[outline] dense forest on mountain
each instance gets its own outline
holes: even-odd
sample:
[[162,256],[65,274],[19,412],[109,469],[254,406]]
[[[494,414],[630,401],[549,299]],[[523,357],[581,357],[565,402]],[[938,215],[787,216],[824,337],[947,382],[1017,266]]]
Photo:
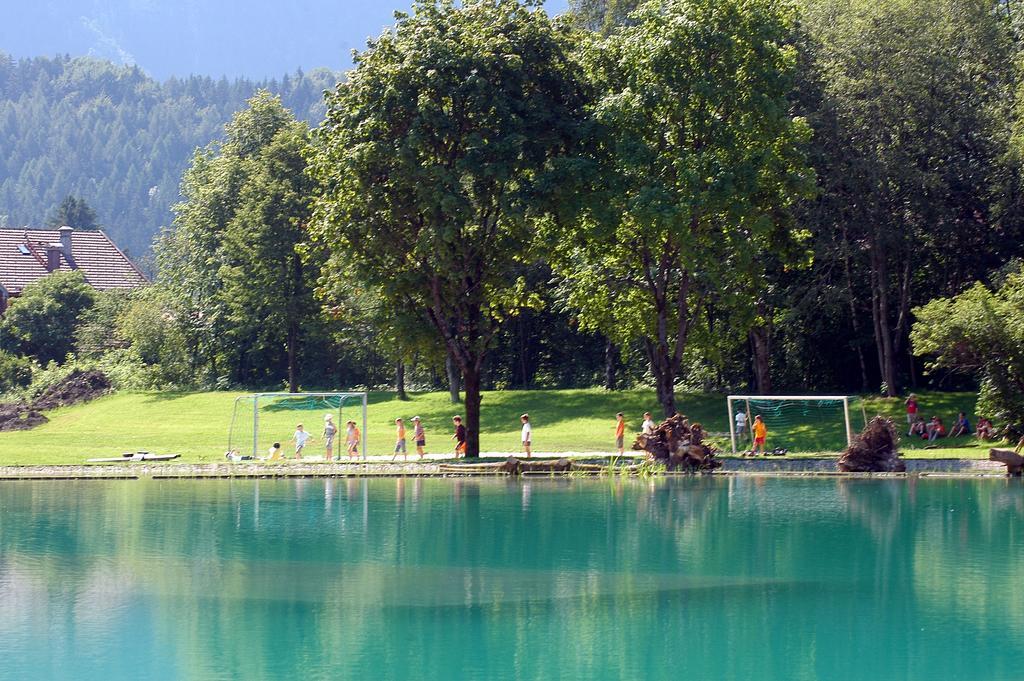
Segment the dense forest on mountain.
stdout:
[[179,184],[195,150],[222,136],[223,127],[258,89],[275,92],[298,118],[314,124],[324,117],[323,91],[337,84],[338,75],[325,70],[300,72],[269,81],[232,80],[195,76],[158,82],[136,67],[122,67],[97,59],[64,57],[15,60],[0,52],[0,225],[42,227],[68,195],[83,200],[95,211],[100,226],[123,248],[138,260],[147,254],[159,229],[172,223],[171,206],[180,199]]

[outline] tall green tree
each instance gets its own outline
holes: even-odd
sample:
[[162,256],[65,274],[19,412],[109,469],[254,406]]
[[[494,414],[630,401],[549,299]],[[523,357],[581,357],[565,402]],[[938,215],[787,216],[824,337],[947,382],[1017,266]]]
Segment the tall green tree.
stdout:
[[63,226],[67,226],[83,230],[96,230],[100,228],[97,214],[84,199],[69,195],[62,200],[60,204],[47,220],[47,227],[56,228]]
[[572,58],[569,31],[553,23],[545,13],[512,0],[470,0],[459,5],[449,1],[416,3],[411,15],[398,14],[394,29],[371,42],[344,83],[328,96],[328,117],[317,133],[318,152],[311,166],[325,190],[318,204],[318,240],[344,254],[360,277],[391,303],[419,315],[441,339],[464,377],[468,456],[478,456],[482,368],[498,331],[532,300],[516,268],[538,256],[535,222],[562,193],[570,191],[568,161],[583,118],[586,96],[581,75]]
[[812,116],[816,134],[816,165],[820,168],[822,199],[808,224],[817,235],[818,274],[845,271],[842,297],[849,299],[854,334],[861,316],[873,341],[880,378],[888,394],[894,396],[913,368],[908,345],[912,306],[935,293],[952,294],[1000,264],[1019,240],[1020,216],[1016,171],[1008,164],[1009,105],[1013,70],[1009,23],[991,0],[886,0],[807,0],[804,18],[822,95]]
[[[317,263],[302,260],[301,248],[306,239],[313,183],[305,171],[304,152],[309,141],[306,125],[290,119],[267,140],[253,139],[251,149],[239,148],[240,153],[249,154],[245,180],[239,190],[239,208],[227,226],[222,247],[226,265],[217,273],[223,282],[222,295],[227,303],[230,323],[229,338],[252,343],[245,362],[280,362],[280,348],[284,349],[289,391],[296,392],[299,387],[300,347],[312,327],[319,327],[319,311],[313,299],[311,278],[315,278]],[[250,111],[273,119],[279,100],[253,101]],[[253,130],[273,129],[277,123],[258,121]]]
[[290,391],[298,390],[301,357],[300,348],[305,334],[319,328],[321,316],[312,294],[312,283],[318,275],[316,262],[303,262],[301,255],[310,211],[311,181],[306,174],[304,157],[308,132],[275,97],[264,91],[257,94],[226,128],[226,142],[197,153],[183,181],[184,201],[176,207],[175,227],[157,244],[158,283],[171,291],[177,303],[174,316],[198,364],[213,379],[224,377],[233,383],[260,384],[286,378]]
[[567,231],[558,268],[574,291],[568,299],[584,323],[624,344],[639,338],[645,343],[659,401],[666,415],[675,413],[675,385],[690,343],[716,348],[715,320],[725,316],[730,330],[745,329],[753,321],[755,299],[763,278],[766,251],[786,254],[797,240],[789,209],[809,188],[812,175],[800,151],[808,136],[806,123],[791,114],[788,101],[796,55],[790,40],[795,13],[791,6],[767,0],[669,0],[649,3],[632,15],[635,23],[617,31],[590,51],[589,66],[604,94],[592,112],[603,128],[603,149],[607,150],[607,183],[595,197],[598,204],[576,228]]

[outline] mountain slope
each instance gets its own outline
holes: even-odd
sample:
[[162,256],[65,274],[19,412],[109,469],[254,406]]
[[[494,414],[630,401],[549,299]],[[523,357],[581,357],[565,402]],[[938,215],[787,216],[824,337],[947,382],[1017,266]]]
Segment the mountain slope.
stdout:
[[322,91],[336,84],[338,75],[322,70],[261,82],[194,77],[157,82],[135,67],[125,67],[90,58],[40,58],[16,61],[0,52],[0,188],[0,226],[42,225],[49,213],[70,193],[84,199],[97,213],[101,224],[118,244],[137,257],[147,252],[156,232],[171,221],[170,207],[177,201],[180,178],[195,149],[219,137],[225,122],[261,86],[281,96],[284,102],[298,117],[316,124],[323,116]]
[[[158,79],[193,74],[258,78],[274,75],[299,67],[348,68],[352,49],[364,49],[367,37],[378,35],[393,22],[393,11],[409,9],[411,1],[380,2],[324,0],[216,0],[37,0],[33,2],[0,2],[0,48],[19,57],[59,54],[90,55],[124,65],[136,65]],[[547,5],[550,12],[565,10],[565,0],[557,0]]]

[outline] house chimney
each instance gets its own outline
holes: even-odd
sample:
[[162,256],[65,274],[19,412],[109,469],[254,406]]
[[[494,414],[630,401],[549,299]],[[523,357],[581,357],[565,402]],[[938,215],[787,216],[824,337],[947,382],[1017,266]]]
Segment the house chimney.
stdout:
[[55,244],[50,244],[46,246],[47,261],[46,266],[47,272],[52,272],[57,271],[60,267],[61,262],[62,246]]
[[60,236],[60,242],[65,258],[71,266],[72,262],[72,238],[73,228],[66,225],[60,227],[58,231]]

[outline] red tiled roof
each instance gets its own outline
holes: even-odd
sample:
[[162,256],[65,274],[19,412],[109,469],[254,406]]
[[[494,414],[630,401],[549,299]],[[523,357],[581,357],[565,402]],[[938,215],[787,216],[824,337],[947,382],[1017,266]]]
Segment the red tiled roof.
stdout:
[[[76,230],[71,233],[71,262],[61,253],[59,269],[65,271],[76,269],[82,272],[88,283],[99,290],[139,287],[147,283],[147,279],[101,230]],[[10,295],[19,295],[25,285],[47,276],[47,248],[49,244],[60,246],[60,233],[55,230],[0,229],[0,283]],[[30,252],[24,254],[19,247],[23,247]]]

